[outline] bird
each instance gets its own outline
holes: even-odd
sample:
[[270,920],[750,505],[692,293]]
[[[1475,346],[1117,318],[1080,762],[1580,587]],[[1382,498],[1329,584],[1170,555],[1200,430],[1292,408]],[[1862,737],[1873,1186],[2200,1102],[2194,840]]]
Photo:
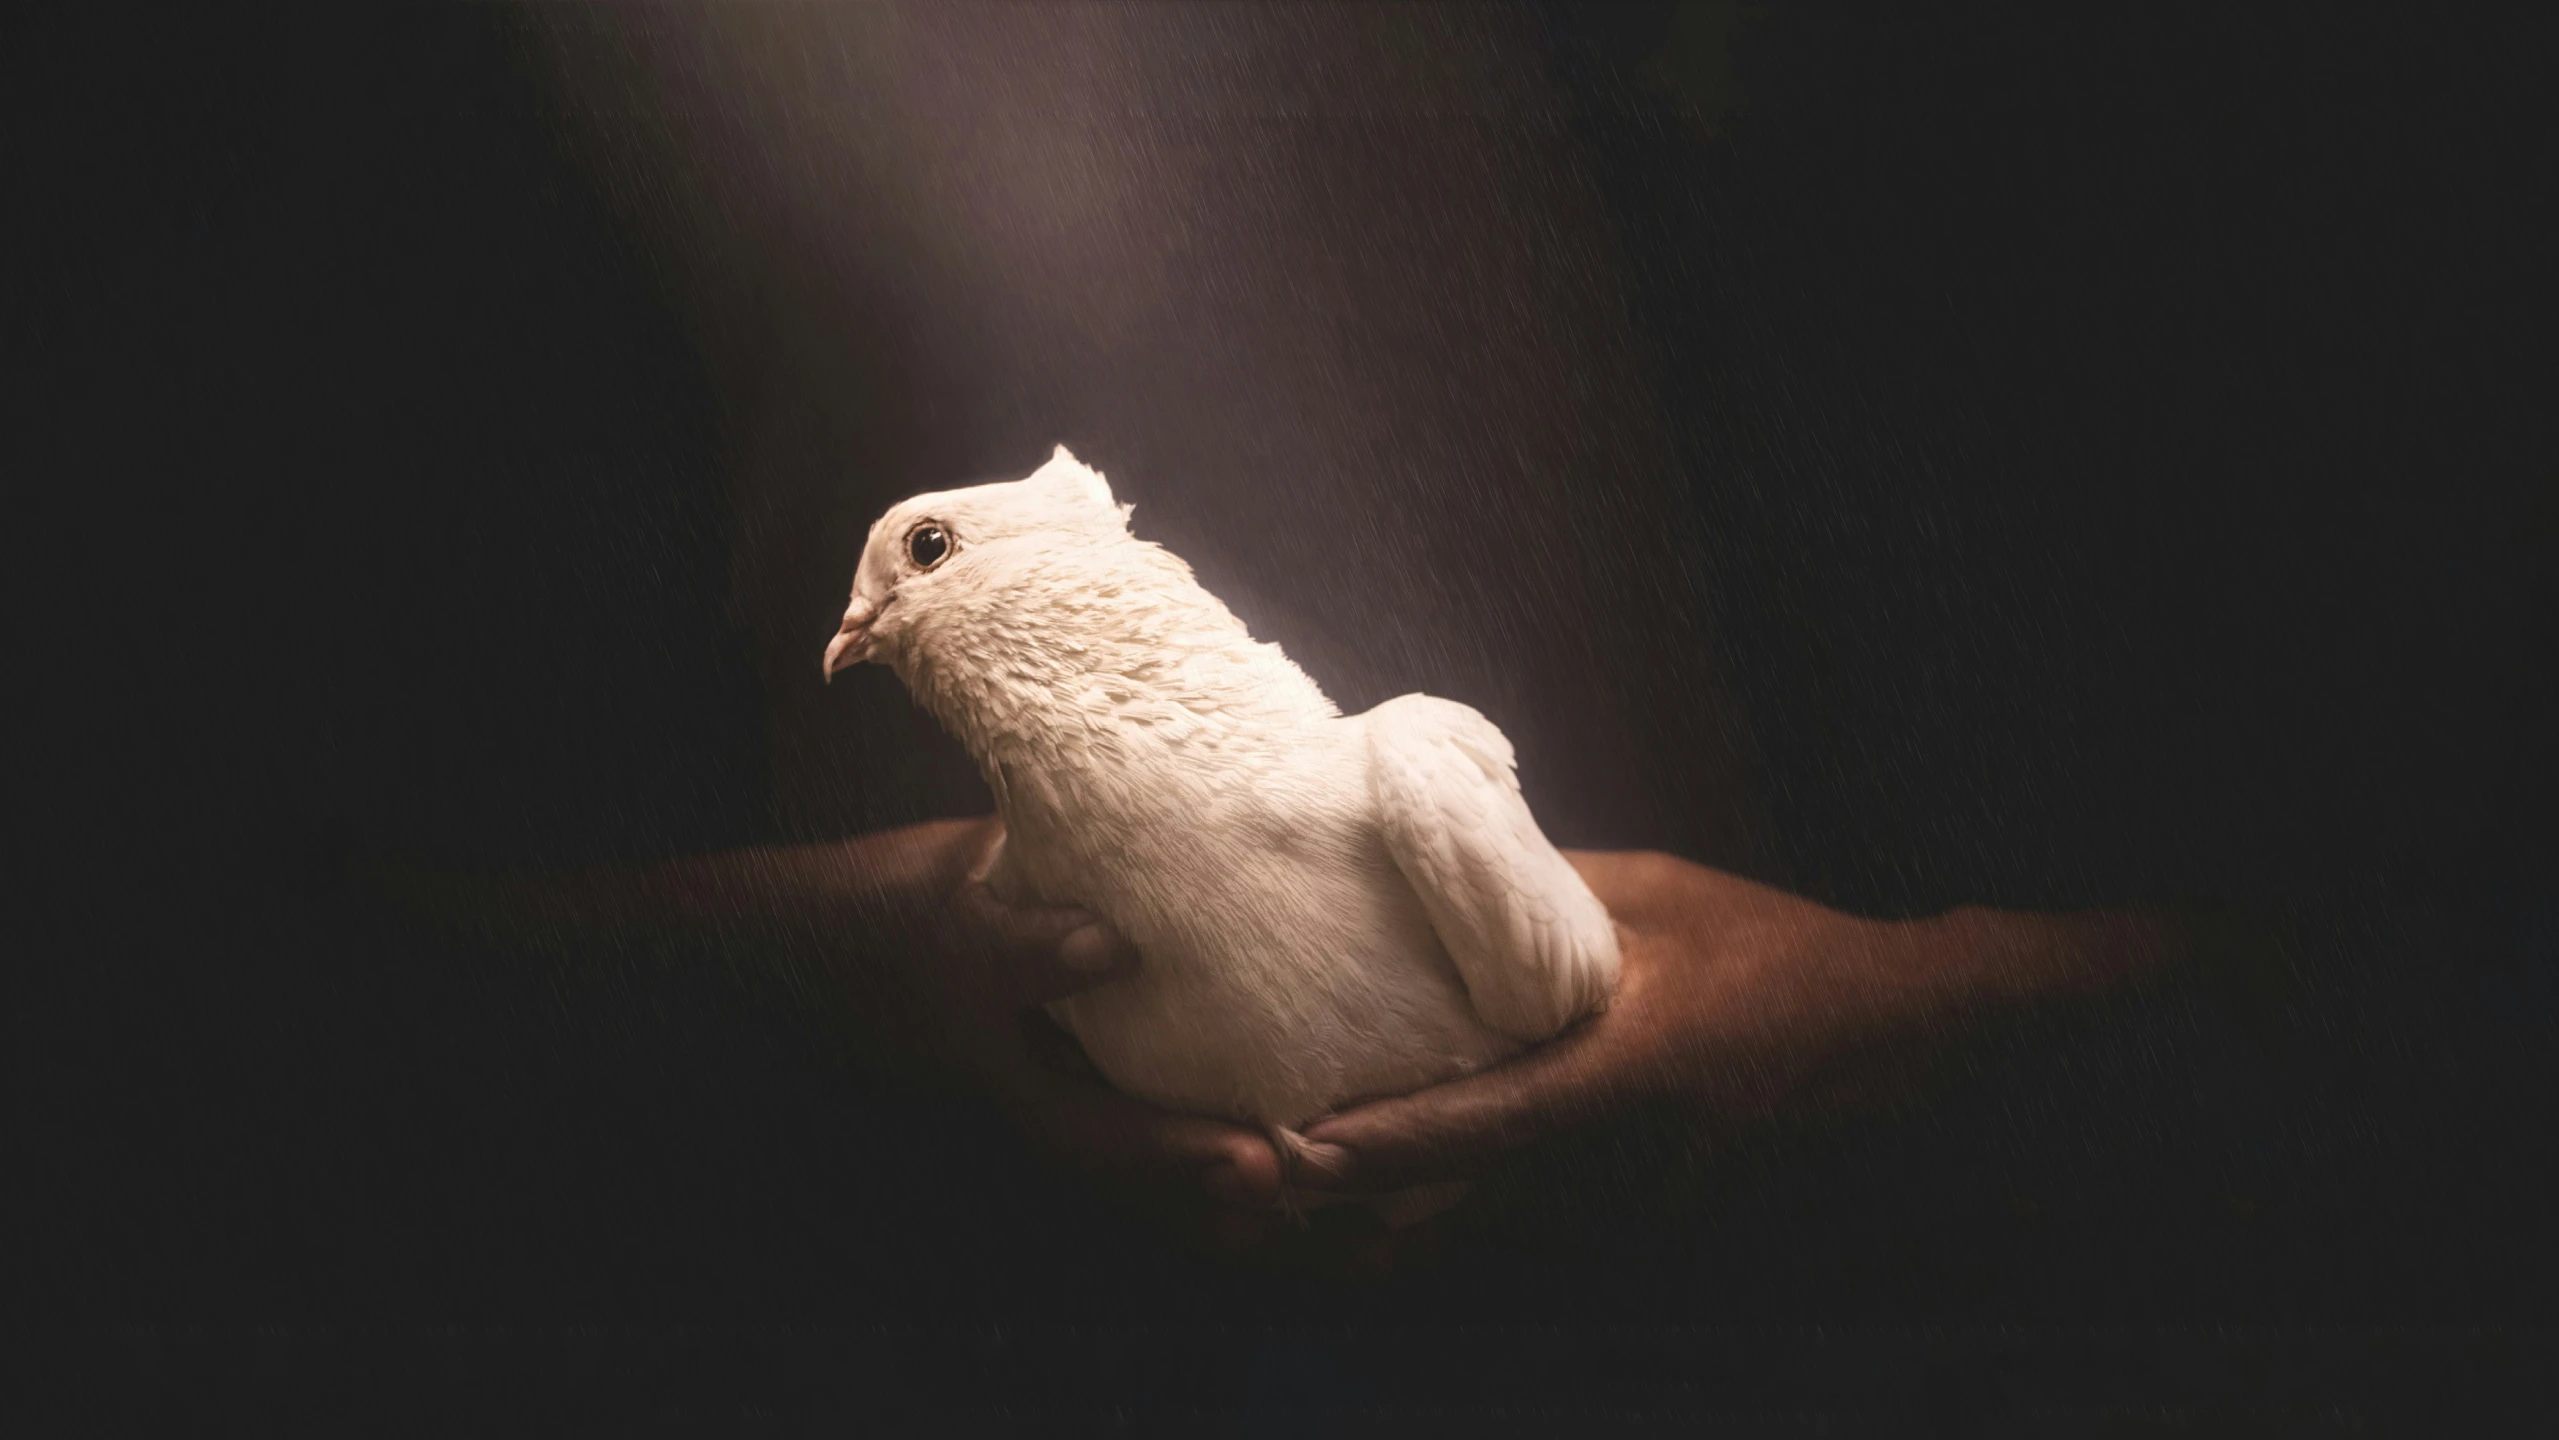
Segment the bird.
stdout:
[[[1307,1126],[1351,1102],[1403,1094],[1491,1067],[1607,1007],[1619,972],[1618,937],[1608,912],[1540,828],[1521,794],[1513,748],[1495,724],[1468,705],[1416,692],[1347,717],[1278,645],[1260,640],[1165,547],[1138,537],[1106,479],[1062,445],[1026,478],[916,495],[893,506],[870,527],[840,627],[823,654],[824,679],[860,662],[882,663],[972,756],[993,796],[1005,836],[990,882],[1015,902],[1081,906],[1107,920],[1137,947],[1133,973],[1048,1006],[1112,1086],[1152,1104],[1261,1128],[1283,1160],[1282,1208],[1296,1212],[1338,1199],[1294,1180]],[[1457,1202],[1461,1186],[1422,1187],[1371,1204],[1391,1224],[1408,1224]]]

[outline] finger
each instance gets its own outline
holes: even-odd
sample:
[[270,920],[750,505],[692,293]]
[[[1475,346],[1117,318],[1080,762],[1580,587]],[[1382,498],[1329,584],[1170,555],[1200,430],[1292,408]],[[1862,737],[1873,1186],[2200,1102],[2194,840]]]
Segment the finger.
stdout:
[[1376,1194],[1439,1181],[1468,1178],[1493,1161],[1561,1129],[1588,1123],[1621,1099],[1588,1030],[1571,1033],[1496,1069],[1396,1098],[1370,1102],[1319,1121],[1303,1132],[1307,1143],[1294,1158],[1297,1177],[1305,1183],[1347,1193]]
[[1024,1050],[1047,1077],[1014,1082],[1036,1108],[1051,1142],[1079,1157],[1122,1172],[1181,1173],[1209,1197],[1227,1206],[1268,1206],[1276,1197],[1286,1165],[1261,1130],[1163,1111],[1115,1091],[1072,1034],[1041,1011],[1031,1011],[1023,1019]]
[[1027,1047],[992,1077],[1001,1100],[1034,1141],[1080,1170],[1123,1188],[1167,1189],[1241,1208],[1268,1207],[1279,1195],[1279,1161],[1258,1131],[1220,1121],[1164,1111],[1107,1088],[1091,1071],[1080,1074],[1034,1062]]
[[958,899],[964,914],[980,937],[1009,955],[1036,960],[1064,946],[1064,960],[1070,970],[1093,971],[1106,968],[1107,961],[1125,950],[1133,960],[1133,951],[1111,927],[1087,910],[1071,906],[1049,906],[1009,902],[994,892],[990,877],[1005,848],[1006,834],[1000,821],[988,820],[970,840],[974,850]]
[[1272,1233],[1279,1190],[1278,1164],[1258,1135],[1235,1126],[1165,1114],[1088,1082],[1061,1081],[1039,1094],[1002,1096],[1016,1123],[1036,1147],[1183,1248],[1233,1256],[1259,1249]]
[[981,880],[964,885],[951,902],[954,917],[968,943],[991,963],[985,979],[989,1000],[1009,1007],[1042,1003],[1087,989],[1135,969],[1137,952],[1117,931],[1088,911],[1072,907],[1012,905],[1002,900]]
[[981,883],[989,879],[1005,848],[1007,833],[1000,818],[991,816],[980,820],[962,843],[966,858],[963,877],[964,883]]
[[1280,1165],[1265,1138],[1251,1130],[1204,1118],[1170,1114],[1109,1090],[1063,1084],[1040,1110],[1048,1143],[1081,1168],[1124,1184],[1170,1188],[1187,1197],[1203,1197],[1235,1209],[1267,1208],[1277,1200],[1280,1187]]
[[981,880],[967,883],[953,896],[952,905],[970,937],[994,953],[1010,958],[1031,958],[1054,951],[1069,935],[1096,922],[1094,914],[1079,908],[1012,904],[995,895],[990,886]]

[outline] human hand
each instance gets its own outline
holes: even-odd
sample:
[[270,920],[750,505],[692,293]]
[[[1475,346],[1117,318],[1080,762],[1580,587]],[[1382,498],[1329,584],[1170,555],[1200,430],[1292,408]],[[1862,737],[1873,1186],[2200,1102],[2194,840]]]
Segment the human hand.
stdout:
[[1082,909],[1009,904],[994,894],[986,879],[1003,843],[1000,823],[989,819],[954,837],[951,854],[961,862],[928,926],[923,967],[939,999],[922,1008],[935,1025],[936,1050],[990,1096],[1034,1146],[1182,1239],[1229,1248],[1253,1243],[1267,1227],[1280,1182],[1278,1158],[1260,1132],[1224,1122],[1165,1111],[1115,1091],[1091,1064],[1076,1041],[1038,1008],[1044,1003],[1127,975],[1140,963],[1134,949],[1105,922]]
[[374,886],[417,915],[501,941],[548,944],[563,936],[695,931],[749,938],[828,978],[856,1034],[903,1065],[945,1075],[992,1098],[1030,1142],[1098,1186],[1191,1239],[1242,1242],[1259,1235],[1279,1191],[1278,1159],[1259,1131],[1161,1111],[1112,1090],[1041,1004],[1130,974],[1139,957],[1105,922],[1081,909],[1008,904],[986,882],[1004,839],[999,820],[930,822],[826,843],[758,847],[624,868],[510,877],[478,877],[388,866],[375,867]]
[[1867,1094],[1978,1010],[2107,982],[2157,963],[2169,950],[2161,920],[2132,914],[2032,915],[1967,908],[1923,920],[1873,921],[1664,854],[1567,852],[1618,925],[1624,964],[1611,1008],[1500,1067],[1412,1094],[1358,1105],[1307,1128],[1314,1152],[1299,1163],[1318,1186],[1348,1193],[1374,1193],[1467,1176],[1505,1153],[1638,1104],[1666,1100],[1687,1106],[1708,1124],[1742,1124],[1797,1103]]

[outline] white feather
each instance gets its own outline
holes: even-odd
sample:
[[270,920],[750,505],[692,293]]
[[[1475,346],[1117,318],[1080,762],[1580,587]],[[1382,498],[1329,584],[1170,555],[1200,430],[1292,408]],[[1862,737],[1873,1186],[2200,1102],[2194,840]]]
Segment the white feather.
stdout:
[[[1519,794],[1509,744],[1486,718],[1457,703],[1413,695],[1346,718],[1278,647],[1256,641],[1176,556],[1133,536],[1104,479],[1064,450],[1025,480],[914,497],[873,526],[848,616],[871,616],[864,655],[884,660],[979,762],[1009,831],[1000,877],[1025,898],[1084,906],[1108,918],[1140,948],[1139,972],[1052,1008],[1119,1088],[1165,1107],[1296,1128],[1352,1100],[1407,1092],[1495,1062],[1605,1004],[1618,968],[1614,930],[1601,906],[1540,832]],[[927,522],[947,532],[951,553],[927,568],[908,557],[908,537]]]

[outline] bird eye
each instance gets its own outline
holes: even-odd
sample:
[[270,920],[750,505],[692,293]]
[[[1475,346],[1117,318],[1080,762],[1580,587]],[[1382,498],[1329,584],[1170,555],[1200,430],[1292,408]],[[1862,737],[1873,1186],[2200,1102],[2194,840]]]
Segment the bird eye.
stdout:
[[910,559],[920,569],[930,569],[947,556],[951,548],[950,541],[945,531],[936,524],[926,523],[915,528],[908,536],[907,545]]

